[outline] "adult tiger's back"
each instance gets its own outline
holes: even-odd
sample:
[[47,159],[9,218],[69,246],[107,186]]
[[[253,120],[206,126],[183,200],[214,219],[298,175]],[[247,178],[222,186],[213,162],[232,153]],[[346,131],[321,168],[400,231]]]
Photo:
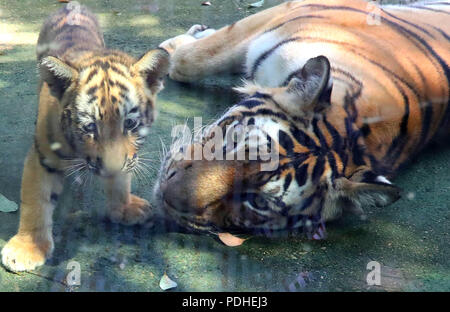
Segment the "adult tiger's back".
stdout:
[[415,4],[405,6],[391,5],[378,7],[361,0],[333,0],[324,2],[313,0],[288,2],[251,16],[219,30],[212,35],[189,43],[171,46],[169,41],[162,45],[172,53],[173,66],[170,75],[174,80],[193,81],[205,76],[230,71],[245,71],[248,79],[264,87],[273,87],[287,85],[291,78],[298,74],[307,60],[319,55],[324,55],[331,61],[333,82],[332,107],[335,111],[330,117],[333,124],[341,124],[345,116],[350,115],[362,131],[372,159],[366,158],[387,175],[391,175],[404,163],[430,141],[439,130],[446,134],[450,133],[449,91],[450,71],[450,22],[450,2]]

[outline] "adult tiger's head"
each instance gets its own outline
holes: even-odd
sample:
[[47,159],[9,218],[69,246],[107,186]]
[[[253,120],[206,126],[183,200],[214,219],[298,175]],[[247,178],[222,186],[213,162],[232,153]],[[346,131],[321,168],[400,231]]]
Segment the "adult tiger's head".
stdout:
[[[399,197],[398,189],[384,178],[376,175],[368,167],[354,167],[352,161],[352,125],[348,125],[346,134],[335,128],[328,120],[332,87],[329,62],[326,57],[320,56],[308,61],[301,70],[292,76],[286,87],[266,88],[250,85],[237,89],[248,95],[243,101],[234,106],[212,125],[204,129],[202,139],[186,145],[173,145],[163,162],[158,183],[155,189],[155,196],[169,217],[186,227],[205,231],[242,230],[281,230],[305,226],[309,231],[322,222],[336,218],[345,210],[362,213],[361,207],[367,205],[387,205]],[[265,157],[250,158],[251,147],[258,138],[256,146],[268,146],[267,150],[278,162],[276,167],[266,166],[270,160]],[[212,143],[221,131],[225,133],[220,151],[226,154],[244,151],[245,160],[230,160],[225,156],[220,161],[217,146]],[[227,134],[232,129],[249,127],[253,130],[245,133],[243,141],[233,140]],[[195,148],[214,154],[195,161]],[[347,171],[353,166],[352,172]]]
[[100,50],[86,53],[82,59],[72,63],[50,56],[43,58],[39,65],[42,81],[47,84],[52,95],[57,98],[62,111],[61,120],[62,130],[67,141],[80,158],[85,159],[88,167],[98,175],[106,177],[111,176],[123,171],[128,172],[134,168],[137,161],[137,152],[145,137],[148,132],[148,128],[154,120],[156,95],[162,88],[163,77],[167,75],[169,64],[169,55],[164,49],[156,49],[148,52],[137,60],[126,54],[118,51]]

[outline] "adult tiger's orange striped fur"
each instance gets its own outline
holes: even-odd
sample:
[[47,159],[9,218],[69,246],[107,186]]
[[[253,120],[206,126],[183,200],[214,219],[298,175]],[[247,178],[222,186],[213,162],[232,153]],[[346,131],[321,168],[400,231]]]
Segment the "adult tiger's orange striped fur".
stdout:
[[37,50],[40,78],[38,116],[34,143],[27,156],[22,179],[20,222],[18,232],[2,249],[2,262],[9,269],[15,271],[31,270],[44,263],[53,251],[52,226],[52,213],[57,199],[62,190],[64,174],[72,176],[89,171],[97,174],[104,179],[108,201],[109,215],[113,221],[131,224],[144,222],[150,215],[149,202],[129,193],[131,176],[139,161],[137,152],[154,118],[156,95],[162,87],[162,78],[168,73],[169,57],[167,52],[159,48],[148,52],[137,60],[123,52],[106,49],[97,19],[84,7],[76,7],[72,10],[67,6],[48,18],[40,33]]
[[[385,206],[399,198],[399,190],[388,180],[433,138],[450,133],[449,79],[450,45],[450,3],[445,1],[397,6],[393,5],[376,7],[361,0],[309,0],[288,2],[255,14],[215,32],[199,25],[193,26],[187,33],[161,43],[173,56],[169,76],[176,80],[190,82],[209,75],[245,71],[248,83],[237,90],[248,96],[212,124],[224,129],[228,125],[255,125],[261,137],[272,134],[280,154],[279,167],[274,171],[261,171],[261,161],[178,160],[178,145],[173,147],[163,163],[155,195],[167,213],[181,224],[194,229],[222,231],[232,228],[240,230],[269,230],[301,227],[305,225],[313,229],[320,223],[340,216],[344,208],[363,215],[363,207],[367,205]],[[210,140],[212,127],[206,127],[203,145]],[[196,143],[182,147],[189,152]]]

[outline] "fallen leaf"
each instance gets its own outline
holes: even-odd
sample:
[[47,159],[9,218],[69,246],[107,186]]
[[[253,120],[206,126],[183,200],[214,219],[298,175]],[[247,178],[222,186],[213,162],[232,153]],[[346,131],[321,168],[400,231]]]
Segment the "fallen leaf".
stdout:
[[255,8],[262,7],[264,3],[264,0],[262,0],[251,4],[249,4],[249,8]]
[[71,1],[69,0],[58,0],[59,3],[68,3]]
[[240,246],[246,239],[240,238],[229,233],[219,233],[218,236],[221,241],[226,245],[232,247]]
[[165,272],[161,279],[159,285],[162,290],[166,290],[171,289],[177,287],[177,283],[169,278],[167,274]]
[[6,197],[0,194],[0,212],[13,212],[18,210],[18,205],[13,201],[8,200]]

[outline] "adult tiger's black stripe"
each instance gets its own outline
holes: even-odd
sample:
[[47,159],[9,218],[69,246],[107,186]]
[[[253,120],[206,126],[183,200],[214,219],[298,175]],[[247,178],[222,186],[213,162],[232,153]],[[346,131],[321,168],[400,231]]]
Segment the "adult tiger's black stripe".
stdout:
[[450,36],[446,34],[443,30],[437,27],[432,27],[439,32],[446,40],[450,41]]
[[318,119],[316,118],[314,118],[312,122],[313,127],[313,131],[315,135],[319,138],[320,148],[321,146],[321,151],[318,151],[319,152],[328,150],[329,148],[325,138],[321,130],[318,125]]
[[322,19],[326,18],[326,17],[319,15],[301,15],[303,16],[298,16],[288,20],[273,27],[265,31],[264,32],[263,34],[271,32],[289,23],[300,19],[307,18],[315,18]]
[[[324,43],[335,44],[341,46],[349,47],[351,49],[347,52],[350,52],[364,59],[379,68],[383,71],[387,73],[386,78],[392,80],[391,76],[402,82],[404,84],[419,98],[418,92],[415,87],[396,73],[385,66],[373,60],[361,53],[356,50],[363,50],[363,47],[346,42],[344,42],[323,38],[319,38],[306,36],[301,38],[314,42],[320,42]],[[359,85],[361,90],[363,87],[363,83],[354,76],[348,72],[342,69],[336,67],[332,67],[332,72],[340,73],[344,75],[355,83]],[[337,78],[333,76],[334,80]]]
[[297,142],[301,145],[310,149],[311,151],[320,149],[320,147],[316,145],[316,143],[310,136],[300,129],[294,126],[291,126],[290,131]]
[[383,158],[382,162],[388,166],[386,167],[391,167],[397,161],[405,146],[408,142],[407,129],[409,118],[410,112],[409,103],[409,99],[406,95],[403,90],[399,88],[403,98],[404,106],[405,111],[400,124],[400,129],[399,133],[393,140],[388,150]]
[[325,167],[325,157],[322,155],[321,155],[316,158],[316,162],[312,173],[312,182],[314,183],[318,183],[324,171]]
[[327,159],[331,169],[332,173],[332,180],[334,184],[334,180],[339,174],[338,169],[336,164],[336,160],[332,152],[329,152],[327,155]]
[[346,129],[347,136],[349,148],[352,154],[352,160],[355,165],[360,166],[365,165],[366,163],[364,159],[364,150],[363,148],[358,142],[360,134],[361,134],[359,130],[354,130],[353,127],[353,123],[350,116],[347,116],[344,121]]
[[251,109],[253,108],[264,104],[264,102],[252,99],[247,99],[249,100],[245,100],[238,104],[238,105],[243,106],[249,109]]
[[252,80],[254,79],[255,73],[260,64],[266,59],[275,51],[280,47],[290,42],[292,42],[301,39],[301,37],[294,37],[292,38],[286,39],[281,41],[271,48],[260,55],[253,64],[250,72],[249,79]]
[[[439,54],[435,52],[433,48],[422,38],[418,35],[399,24],[392,21],[380,15],[381,20],[395,29],[400,33],[404,35],[407,39],[413,38],[420,43],[421,43],[425,50],[429,52],[438,62],[441,66],[444,71],[445,75],[447,79],[447,83],[450,84],[450,70],[448,66],[445,61],[441,58]],[[364,14],[367,14],[367,12],[358,9],[342,6],[331,6],[312,4],[308,4],[307,7],[315,7],[324,9],[335,10],[345,10],[352,11]],[[417,48],[422,49],[416,45]]]
[[[391,80],[393,76],[400,81],[408,87],[417,97],[419,100],[419,95],[417,89],[413,86],[407,81],[394,72],[383,65],[373,60],[361,53],[356,50],[360,50],[364,49],[360,46],[348,43],[329,39],[307,36],[303,37],[301,36],[292,38],[289,40],[295,41],[299,41],[301,40],[315,42],[326,43],[349,47],[351,48],[349,52],[356,54],[387,73],[387,78]],[[361,90],[363,86],[362,82],[357,79],[350,73],[339,68],[332,67],[332,70],[340,73],[344,75],[360,86]],[[299,69],[289,74],[285,81],[284,80],[283,85],[287,85],[292,78],[300,73],[302,69]],[[269,56],[268,54],[265,58],[260,60],[258,65],[258,60],[254,63],[253,67],[256,67],[254,72],[251,76],[253,80],[254,75],[261,62],[265,60]],[[270,51],[274,48],[265,52],[266,53],[272,53],[277,49]],[[357,97],[361,95],[360,91]],[[262,57],[263,55],[259,56]]]
[[278,138],[280,146],[284,148],[286,150],[286,154],[289,155],[293,154],[294,143],[293,142],[290,136],[285,132],[281,130],[279,130],[278,136],[279,136]]
[[292,175],[289,173],[288,173],[285,178],[285,180],[283,186],[283,190],[286,191],[288,190],[292,180]]
[[[307,4],[309,5],[305,5],[305,7],[312,7],[319,8],[327,10],[337,10],[352,11],[360,13],[367,15],[369,13],[368,12],[354,8],[345,6],[331,6],[316,4]],[[401,21],[427,34],[432,38],[434,38],[435,37],[426,30],[408,21],[402,19],[391,14],[380,8],[381,11],[387,15],[393,18]],[[390,23],[395,23],[391,21],[390,21],[386,18],[382,16],[377,16],[383,21],[389,22]]]
[[432,34],[422,27],[419,26],[413,23],[396,16],[388,12],[387,12],[381,8],[379,9],[385,14],[397,20],[409,25],[414,28],[415,28],[420,31],[421,31],[429,36],[434,39],[436,38],[432,35]]
[[316,196],[315,192],[314,194],[310,195],[310,196],[303,200],[302,204],[299,210],[302,211],[309,207],[313,202]]
[[342,158],[342,155],[344,151],[344,144],[343,140],[341,136],[334,126],[328,122],[326,116],[323,116],[323,121],[327,129],[331,136],[333,141],[332,145],[332,149]]
[[433,115],[433,110],[431,102],[427,102],[425,107],[424,112],[422,119],[422,128],[419,142],[416,149],[420,149],[424,146],[429,134],[430,129]]
[[243,112],[241,113],[243,117],[263,116],[268,116],[275,117],[279,118],[283,120],[287,120],[287,116],[281,113],[275,112],[269,109],[258,109],[258,110],[253,112],[249,111]]
[[308,164],[304,164],[299,167],[300,168],[295,168],[295,179],[299,187],[303,186],[306,182],[308,177]]

